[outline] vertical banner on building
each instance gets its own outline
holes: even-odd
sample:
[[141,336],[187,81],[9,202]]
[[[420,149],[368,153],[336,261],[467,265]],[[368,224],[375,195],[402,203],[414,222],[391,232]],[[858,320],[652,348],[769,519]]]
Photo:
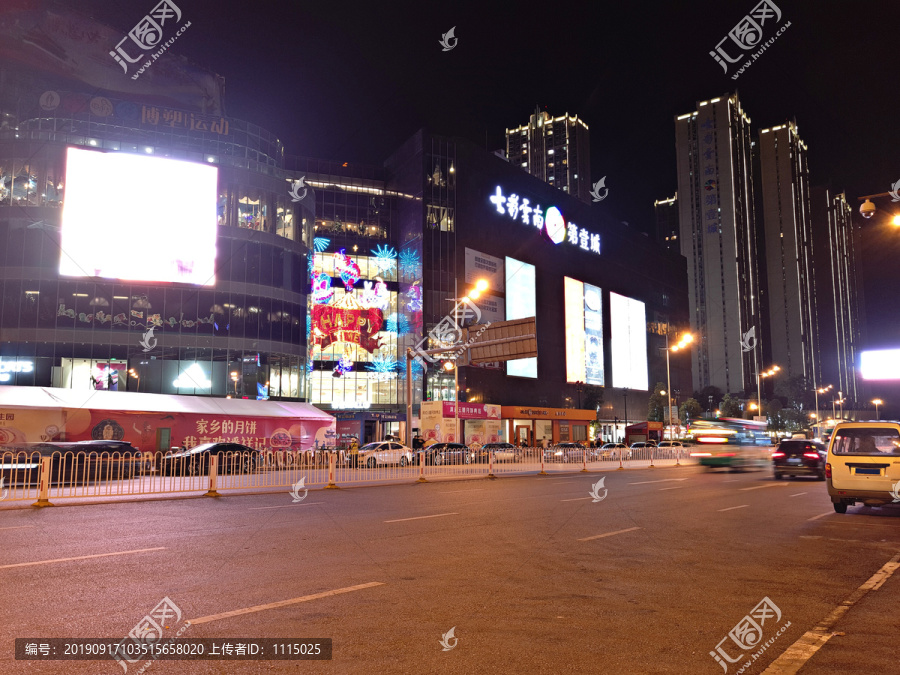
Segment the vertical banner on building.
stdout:
[[[505,266],[506,282],[506,320],[512,320],[523,318],[536,317],[536,275],[535,266],[507,257]],[[537,357],[507,361],[507,374],[513,376],[537,378]]]
[[566,353],[566,373],[568,382],[585,382],[585,332],[584,309],[584,283],[564,276],[564,309]]
[[613,367],[613,387],[643,390],[648,390],[647,347],[645,306],[643,302],[610,292],[611,338],[611,344]]
[[491,290],[502,293],[505,287],[504,261],[500,258],[495,257],[467,247],[465,251],[465,280],[467,284],[474,284],[479,280],[483,279],[487,281]]
[[585,377],[583,381],[588,384],[600,386],[605,386],[602,311],[602,296],[601,289],[595,286],[584,283],[584,316],[585,350]]

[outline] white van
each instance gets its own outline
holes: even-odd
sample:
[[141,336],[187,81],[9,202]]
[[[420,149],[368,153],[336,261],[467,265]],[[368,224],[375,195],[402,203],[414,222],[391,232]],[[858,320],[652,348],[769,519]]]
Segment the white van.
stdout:
[[848,506],[860,501],[869,506],[878,506],[891,503],[900,503],[900,422],[847,422],[836,425],[830,441],[825,467],[828,492],[837,513],[846,513]]

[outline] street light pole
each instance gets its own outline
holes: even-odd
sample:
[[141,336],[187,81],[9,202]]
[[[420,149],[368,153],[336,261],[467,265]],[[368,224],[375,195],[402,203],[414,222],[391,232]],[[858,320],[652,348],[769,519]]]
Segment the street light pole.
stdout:
[[667,382],[667,392],[666,397],[668,416],[669,436],[669,440],[672,441],[672,430],[671,399],[671,388],[670,365],[670,352],[668,340],[668,329],[666,332]]

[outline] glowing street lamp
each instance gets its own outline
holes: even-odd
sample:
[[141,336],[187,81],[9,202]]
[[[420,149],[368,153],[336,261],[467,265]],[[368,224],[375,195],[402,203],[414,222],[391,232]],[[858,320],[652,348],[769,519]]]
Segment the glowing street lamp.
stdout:
[[669,426],[669,436],[672,441],[673,427],[672,429],[671,393],[666,393],[671,391],[670,364],[670,352],[676,352],[683,349],[693,341],[693,334],[687,333],[682,336],[678,343],[669,348],[668,341],[668,331],[666,334],[666,350],[667,370],[667,392],[663,392],[666,396]]
[[758,380],[758,398],[760,407],[762,402],[761,395],[761,380],[762,378],[774,376],[778,372],[780,371],[780,367],[774,364],[770,369],[762,373],[758,373],[757,382]]
[[128,370],[129,375],[132,377],[137,379],[137,390],[139,393],[140,389],[140,376],[133,368]]
[[879,412],[878,407],[884,403],[881,399],[875,399],[871,401],[876,407],[876,420],[880,420]]

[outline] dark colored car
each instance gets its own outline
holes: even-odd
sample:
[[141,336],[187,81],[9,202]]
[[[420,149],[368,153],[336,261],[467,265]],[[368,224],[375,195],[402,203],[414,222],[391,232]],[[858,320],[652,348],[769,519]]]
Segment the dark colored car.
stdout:
[[161,459],[162,473],[166,475],[200,475],[208,473],[209,469],[211,456],[216,455],[218,459],[218,473],[250,473],[255,471],[261,462],[261,453],[257,450],[237,443],[207,443],[199,445],[187,450],[166,455]]
[[477,446],[469,449],[472,463],[489,463],[491,454],[491,451],[483,446]]
[[772,453],[773,469],[775,479],[781,479],[783,475],[794,476],[803,475],[814,476],[821,480],[825,480],[825,468],[827,449],[823,444],[805,439],[790,439],[781,442],[777,449]]
[[469,448],[463,444],[453,443],[435,443],[425,449],[424,453],[426,465],[463,464],[468,464],[472,462],[472,454]]
[[583,462],[586,454],[587,461],[594,461],[599,455],[596,449],[585,448],[581,443],[572,442],[564,442],[544,449],[544,462],[561,462],[566,463],[573,462]]
[[[92,440],[75,442],[43,442],[0,447],[1,465],[0,474],[5,480],[5,485],[20,484],[37,484],[40,479],[41,460],[45,457],[51,457],[51,470],[50,479],[52,484],[76,484],[88,481],[129,479],[141,468],[141,452],[125,441]],[[12,454],[3,457],[6,452]]]

